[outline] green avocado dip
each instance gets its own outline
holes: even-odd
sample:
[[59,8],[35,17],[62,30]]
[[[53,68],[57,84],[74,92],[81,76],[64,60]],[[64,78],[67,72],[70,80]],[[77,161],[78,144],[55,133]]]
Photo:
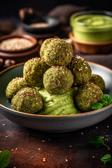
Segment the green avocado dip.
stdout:
[[81,41],[88,42],[86,41],[93,42],[104,42],[112,40],[112,17],[107,15],[99,14],[84,14],[82,15],[73,15],[71,18],[70,22],[73,32],[73,33],[75,36],[76,40]]
[[43,98],[44,102],[44,107],[42,111],[41,110],[40,114],[51,115],[69,115],[78,113],[78,111],[75,106],[73,100],[73,98],[74,90],[72,89],[64,94],[60,95],[52,95],[49,93],[44,89],[43,90],[39,90],[39,92]]

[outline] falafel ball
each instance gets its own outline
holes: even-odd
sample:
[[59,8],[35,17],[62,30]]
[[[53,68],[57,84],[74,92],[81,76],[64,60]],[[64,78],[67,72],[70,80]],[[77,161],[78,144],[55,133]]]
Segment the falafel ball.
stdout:
[[49,66],[42,60],[44,59],[38,58],[33,58],[29,60],[24,64],[23,73],[23,75],[29,86],[33,86],[42,87],[43,85],[43,75],[46,70],[47,70]]
[[40,51],[40,55],[43,59],[44,57],[44,59],[47,65],[48,64],[50,66],[59,65],[64,66],[65,64],[65,66],[69,64],[71,62],[73,54],[73,50],[71,44],[67,43],[65,40],[58,38],[48,38],[50,39],[46,39],[41,46]]
[[100,87],[100,88],[103,92],[105,89],[105,84],[104,80],[101,76],[96,74],[92,74],[92,76],[90,80],[90,82],[91,82],[95,84]]
[[18,91],[22,88],[27,86],[27,83],[24,78],[20,77],[15,77],[17,78],[12,79],[7,86],[6,91],[6,97],[10,99],[15,95],[17,91]]
[[12,106],[12,108],[18,111],[29,113],[35,113],[39,111],[43,108],[43,101],[41,96],[36,88],[25,87],[27,88],[23,88],[17,92],[15,96],[13,97],[11,102]]
[[71,87],[74,81],[74,78],[72,72],[67,68],[63,66],[56,66],[49,68],[45,73],[43,79],[43,83],[45,88],[49,93],[54,94],[62,94],[69,90]]
[[91,79],[92,71],[90,66],[87,61],[83,58],[79,56],[77,56],[73,58],[71,64],[70,63],[69,67],[72,71],[74,75],[75,83],[73,84],[77,85],[81,85],[86,83]]
[[92,104],[97,102],[100,101],[103,95],[103,94],[102,90],[98,87],[100,86],[98,86],[93,83],[87,83],[86,85],[80,86],[80,87],[75,98],[76,104],[78,108],[82,111],[89,111]]

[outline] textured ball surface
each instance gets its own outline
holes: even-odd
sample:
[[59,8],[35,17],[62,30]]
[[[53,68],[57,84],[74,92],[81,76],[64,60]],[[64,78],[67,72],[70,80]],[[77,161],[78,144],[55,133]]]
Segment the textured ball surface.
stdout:
[[58,65],[63,65],[61,66],[65,65],[65,66],[69,64],[71,62],[73,54],[73,50],[71,44],[67,43],[65,40],[57,38],[51,38],[46,40],[45,40],[42,45],[40,51],[40,55],[43,59],[44,57],[45,62],[49,65],[51,66]]
[[43,107],[43,101],[41,96],[37,90],[36,88],[31,88],[28,87],[24,88],[18,91],[14,97],[13,97],[11,102],[13,109],[17,110],[18,111],[29,113],[35,113],[42,109]]
[[42,87],[43,85],[43,76],[44,72],[48,69],[48,65],[46,65],[46,64],[42,59],[38,58],[34,58],[29,60],[25,63],[23,70],[23,75],[29,86],[33,86]]
[[27,83],[24,78],[20,77],[15,77],[17,78],[12,79],[7,86],[6,91],[6,97],[10,99],[15,95],[17,91],[18,91],[22,88],[27,86]]
[[81,111],[89,111],[92,104],[97,102],[100,101],[103,95],[103,93],[101,89],[96,85],[92,83],[87,83],[87,84],[80,87],[75,98],[76,103],[78,107]]
[[87,61],[83,58],[79,56],[73,58],[71,63],[70,66],[69,66],[72,71],[74,75],[75,80],[75,84],[81,85],[87,83],[91,78],[92,72],[90,66]]
[[71,71],[67,68],[63,66],[56,66],[49,68],[45,73],[43,79],[44,86],[47,91],[52,94],[62,94],[69,90],[71,87],[74,81],[74,79]]
[[103,92],[105,89],[105,83],[103,79],[100,75],[96,74],[92,74],[91,80],[90,81],[100,87]]

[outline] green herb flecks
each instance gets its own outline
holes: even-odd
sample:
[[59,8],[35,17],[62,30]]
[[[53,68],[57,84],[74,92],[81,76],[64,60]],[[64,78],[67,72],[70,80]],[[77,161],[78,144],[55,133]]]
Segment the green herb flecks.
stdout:
[[4,150],[0,152],[0,168],[6,168],[10,163],[11,156],[11,152],[7,150]]

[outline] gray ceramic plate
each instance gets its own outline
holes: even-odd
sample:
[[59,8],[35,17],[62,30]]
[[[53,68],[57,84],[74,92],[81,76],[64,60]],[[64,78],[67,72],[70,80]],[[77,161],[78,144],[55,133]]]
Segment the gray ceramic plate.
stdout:
[[[44,131],[53,132],[67,132],[91,126],[105,119],[111,115],[112,113],[112,105],[110,105],[106,107],[99,110],[88,112],[80,114],[71,115],[57,116],[42,115],[32,114],[28,114],[16,111],[12,109],[11,108],[10,104],[7,99],[5,95],[5,90],[7,85],[9,81],[15,77],[20,76],[22,76],[22,72],[23,66],[21,63],[21,65],[17,65],[13,67],[8,69],[0,74],[0,112],[9,119],[14,122],[20,125],[31,128]],[[102,76],[104,79],[106,84],[106,88],[108,91],[108,93],[112,94],[112,70],[109,69],[105,67],[94,63],[90,63],[90,65],[92,69],[93,72],[98,74]]]

